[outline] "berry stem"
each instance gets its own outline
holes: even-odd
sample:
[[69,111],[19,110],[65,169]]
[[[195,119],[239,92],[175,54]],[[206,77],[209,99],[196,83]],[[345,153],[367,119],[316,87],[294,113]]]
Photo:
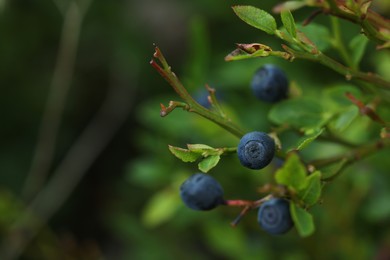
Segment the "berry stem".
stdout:
[[244,206],[248,206],[252,207],[254,205],[255,201],[239,200],[226,200],[225,203],[225,205],[230,206],[236,206],[240,207]]
[[389,126],[388,125],[372,108],[366,105],[361,101],[356,98],[352,93],[347,92],[346,94],[345,94],[347,98],[359,108],[360,113],[367,116],[372,120],[380,124],[385,127]]
[[236,227],[241,220],[250,210],[258,207],[266,201],[270,200],[274,196],[270,194],[256,201],[238,200],[225,200],[225,201],[224,205],[228,206],[239,207],[244,207],[242,211],[240,213],[231,223],[231,227]]
[[[173,71],[167,62],[160,49],[156,45],[155,52],[153,56],[155,59],[150,60],[150,63],[163,78],[172,86],[175,91],[186,103],[171,101],[167,109],[162,104],[161,109],[161,115],[164,116],[175,109],[177,107],[181,107],[190,112],[195,113],[215,123],[234,135],[239,138],[243,136],[245,132],[241,128],[235,124],[228,118],[220,113],[216,113],[212,111],[205,108],[195,101],[191,95],[187,91]],[[160,63],[159,65],[155,60],[156,58]]]
[[230,223],[232,227],[236,227],[244,216],[245,216],[248,211],[252,209],[250,206],[246,206],[234,220]]

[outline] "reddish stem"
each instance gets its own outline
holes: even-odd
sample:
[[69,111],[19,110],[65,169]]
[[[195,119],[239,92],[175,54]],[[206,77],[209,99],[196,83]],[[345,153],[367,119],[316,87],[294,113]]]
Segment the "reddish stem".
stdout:
[[345,94],[348,99],[358,107],[361,114],[366,115],[372,119],[372,120],[377,122],[384,126],[386,126],[387,125],[385,121],[371,108],[367,106],[361,101],[354,97],[352,93],[348,92]]
[[252,207],[254,205],[256,201],[239,200],[226,200],[225,203],[225,205],[230,206],[236,206],[240,207],[244,206],[248,206]]

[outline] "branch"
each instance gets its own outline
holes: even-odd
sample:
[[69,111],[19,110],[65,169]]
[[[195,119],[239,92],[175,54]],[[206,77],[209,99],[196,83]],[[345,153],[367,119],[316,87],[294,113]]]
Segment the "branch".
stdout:
[[343,171],[346,167],[375,153],[383,149],[390,147],[390,139],[382,139],[377,141],[364,145],[350,151],[345,154],[323,159],[312,161],[306,165],[311,166],[317,168],[321,168],[338,162],[342,162],[341,166],[337,170],[334,174],[328,177],[321,179],[328,182],[333,180],[339,176]]
[[185,103],[171,101],[171,102],[167,109],[165,106],[161,105],[161,115],[164,116],[173,110],[177,107],[181,107],[190,112],[195,113],[215,123],[239,138],[241,138],[245,133],[242,129],[235,124],[228,118],[205,108],[195,101],[182,84],[175,74],[171,69],[162,53],[158,47],[155,47],[154,57],[159,61],[161,65],[159,65],[153,58],[150,63],[154,69],[172,86],[175,91],[185,102]]
[[373,84],[373,85],[383,89],[390,90],[390,83],[379,76],[375,74],[371,73],[365,73],[345,66],[326,55],[321,52],[317,54],[307,53],[308,52],[297,51],[292,49],[286,45],[282,44],[283,49],[287,51],[293,58],[302,59],[313,61],[317,62],[337,72],[342,75],[344,75],[347,80],[352,80],[354,79],[367,82]]
[[345,94],[348,99],[358,107],[361,114],[364,115],[368,116],[370,119],[380,124],[385,127],[389,126],[388,125],[372,108],[366,105],[361,101],[354,97],[352,93],[347,92],[346,94]]
[[371,9],[368,9],[369,5],[365,5],[368,3],[363,3],[360,5],[356,4],[354,1],[350,1],[353,6],[348,6],[347,1],[335,0],[328,0],[326,1],[311,1],[308,5],[319,7],[323,9],[323,13],[335,16],[342,19],[347,20],[353,23],[360,25],[367,37],[379,43],[383,43],[390,40],[384,35],[380,32],[383,30],[390,31],[390,20],[385,18]]
[[242,211],[240,213],[231,223],[231,227],[236,227],[241,220],[251,209],[258,208],[260,205],[269,200],[274,196],[270,194],[266,196],[261,199],[255,201],[239,200],[226,200],[224,205],[234,207],[244,207]]

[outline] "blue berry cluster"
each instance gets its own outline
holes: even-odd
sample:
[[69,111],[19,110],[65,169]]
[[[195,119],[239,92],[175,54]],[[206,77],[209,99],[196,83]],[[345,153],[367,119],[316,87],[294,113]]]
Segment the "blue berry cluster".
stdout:
[[[221,205],[229,205],[229,202],[223,198],[224,194],[223,189],[219,182],[211,176],[203,173],[196,173],[188,178],[180,187],[180,195],[182,200],[186,206],[194,210],[207,211],[215,208]],[[245,134],[241,139],[238,145],[237,150],[238,159],[243,166],[251,169],[258,170],[267,166],[273,160],[275,153],[275,142],[267,133],[254,131]],[[275,66],[271,65],[265,65],[256,72],[251,83],[251,87],[256,97],[267,102],[277,102],[287,97],[288,87],[288,81],[284,72]],[[293,227],[293,223],[290,214],[289,205],[289,201],[285,199],[272,197],[258,206],[258,223],[263,230],[273,235],[277,235],[285,233]]]
[[[215,208],[218,206],[227,204],[223,197],[224,192],[222,187],[217,180],[209,175],[201,173],[196,173],[188,178],[180,187],[180,197],[186,206],[194,210],[207,211]],[[270,234],[275,235],[283,234],[290,230],[293,226],[293,223],[291,219],[289,208],[289,203],[287,200],[279,198],[271,198],[259,206],[258,213],[258,223],[262,229]]]

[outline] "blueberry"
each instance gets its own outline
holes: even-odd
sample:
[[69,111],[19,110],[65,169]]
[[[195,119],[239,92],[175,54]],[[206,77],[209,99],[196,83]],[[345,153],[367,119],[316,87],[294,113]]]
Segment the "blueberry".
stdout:
[[[198,91],[194,94],[194,98],[199,104],[208,109],[210,109],[212,106],[209,101],[208,98],[210,94],[205,88],[202,88],[202,89]],[[216,91],[215,93],[216,97],[219,102],[222,100],[222,97],[219,91]]]
[[270,136],[263,132],[251,132],[244,135],[241,139],[238,146],[237,151],[238,157],[242,165],[248,168],[253,169],[261,169],[267,166],[272,160],[274,156],[275,152],[275,145],[274,141]]
[[258,222],[262,229],[270,234],[275,235],[283,234],[290,230],[293,226],[293,224],[290,213],[289,207],[289,203],[287,200],[279,198],[274,198],[265,202],[259,207],[258,214]]
[[181,198],[187,207],[196,210],[211,210],[219,205],[224,204],[223,194],[223,190],[220,184],[214,178],[209,175],[201,173],[196,173],[188,178],[180,187],[180,194]]
[[259,99],[263,101],[273,103],[281,100],[287,98],[288,88],[289,83],[287,78],[284,72],[279,68],[271,64],[267,64],[257,70],[251,81],[251,87],[255,96]]

